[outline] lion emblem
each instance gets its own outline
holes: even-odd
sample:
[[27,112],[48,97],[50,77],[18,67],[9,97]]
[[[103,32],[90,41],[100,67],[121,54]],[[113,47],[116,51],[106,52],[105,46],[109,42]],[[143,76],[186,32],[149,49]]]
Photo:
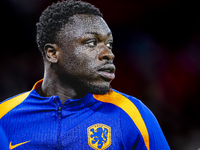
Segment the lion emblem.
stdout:
[[102,124],[97,124],[90,126],[88,129],[88,142],[89,146],[97,150],[103,150],[107,148],[111,145],[111,128],[109,126]]

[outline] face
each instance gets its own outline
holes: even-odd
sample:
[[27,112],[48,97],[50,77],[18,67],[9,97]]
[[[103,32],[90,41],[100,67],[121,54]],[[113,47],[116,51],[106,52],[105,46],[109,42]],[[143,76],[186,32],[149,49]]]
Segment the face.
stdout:
[[75,15],[70,18],[68,23],[66,25],[58,35],[59,43],[60,50],[57,64],[58,68],[57,72],[59,76],[65,84],[69,84],[75,88],[79,90],[84,90],[89,93],[98,94],[104,94],[109,92],[110,86],[111,81],[115,78],[115,67],[113,63],[114,55],[112,52],[112,48],[113,38],[111,32],[109,28],[105,22],[101,17],[92,15]]

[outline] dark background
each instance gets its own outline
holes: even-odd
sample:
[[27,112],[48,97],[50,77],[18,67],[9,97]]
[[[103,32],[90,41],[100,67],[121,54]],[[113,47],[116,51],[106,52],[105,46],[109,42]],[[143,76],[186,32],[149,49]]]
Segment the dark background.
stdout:
[[[200,101],[199,97],[200,83],[200,11],[198,1],[190,0],[185,1],[177,0],[85,0],[99,8],[104,15],[104,18],[113,32],[114,42],[115,63],[117,67],[116,78],[112,83],[112,87],[120,91],[138,98],[141,100],[150,108],[157,118],[171,148],[175,150],[197,150],[200,146]],[[43,78],[43,67],[42,58],[35,42],[36,30],[36,23],[42,11],[54,1],[50,0],[1,0],[1,31],[0,84],[0,101],[19,93],[30,90],[35,82]]]

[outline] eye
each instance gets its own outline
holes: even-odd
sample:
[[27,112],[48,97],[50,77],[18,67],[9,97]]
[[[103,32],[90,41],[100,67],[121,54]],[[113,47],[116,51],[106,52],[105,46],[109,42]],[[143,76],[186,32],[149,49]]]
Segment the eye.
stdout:
[[91,47],[93,47],[97,45],[97,41],[94,39],[86,41],[86,44]]
[[110,49],[114,48],[113,47],[113,42],[109,42],[105,45]]

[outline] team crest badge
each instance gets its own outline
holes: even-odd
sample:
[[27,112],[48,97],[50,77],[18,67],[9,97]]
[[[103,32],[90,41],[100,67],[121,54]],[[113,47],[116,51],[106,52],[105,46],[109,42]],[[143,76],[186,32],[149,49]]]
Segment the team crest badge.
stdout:
[[88,142],[89,146],[96,150],[104,150],[110,146],[111,144],[111,128],[108,126],[104,124],[95,124],[87,128],[88,140]]

